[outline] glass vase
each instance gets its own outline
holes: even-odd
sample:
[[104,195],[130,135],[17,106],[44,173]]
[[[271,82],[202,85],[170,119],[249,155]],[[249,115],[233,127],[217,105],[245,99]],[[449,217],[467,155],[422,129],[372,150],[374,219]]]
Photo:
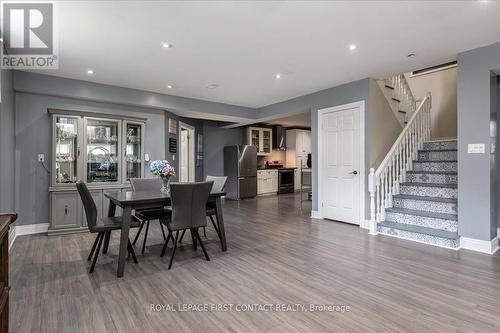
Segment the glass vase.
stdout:
[[162,183],[161,192],[165,194],[169,194],[170,192],[170,178],[162,178]]

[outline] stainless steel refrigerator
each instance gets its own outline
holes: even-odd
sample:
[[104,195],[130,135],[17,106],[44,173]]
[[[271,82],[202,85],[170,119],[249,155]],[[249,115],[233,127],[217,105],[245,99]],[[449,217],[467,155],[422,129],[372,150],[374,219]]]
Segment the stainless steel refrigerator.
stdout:
[[247,145],[236,145],[234,146],[228,146],[224,147],[224,174],[228,177],[225,189],[226,193],[226,197],[237,200],[247,198],[251,198],[257,196],[257,151],[255,146]]

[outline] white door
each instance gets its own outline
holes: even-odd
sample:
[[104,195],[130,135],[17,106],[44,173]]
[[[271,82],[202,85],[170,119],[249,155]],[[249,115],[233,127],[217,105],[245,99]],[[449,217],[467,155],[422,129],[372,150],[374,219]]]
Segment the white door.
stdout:
[[188,130],[184,129],[181,129],[181,133],[180,137],[181,141],[181,151],[180,158],[181,156],[180,165],[180,182],[188,182],[189,180],[189,155],[188,134]]
[[324,114],[322,118],[322,166],[322,209],[322,214],[324,218],[356,224],[360,224],[360,184],[361,180],[360,167],[360,108],[358,107]]

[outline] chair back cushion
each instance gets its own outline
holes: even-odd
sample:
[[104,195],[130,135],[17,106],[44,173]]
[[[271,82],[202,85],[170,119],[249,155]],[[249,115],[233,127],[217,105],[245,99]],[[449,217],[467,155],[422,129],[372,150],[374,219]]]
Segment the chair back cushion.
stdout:
[[214,185],[213,184],[212,192],[223,192],[224,189],[227,181],[227,176],[207,176],[206,179],[206,181],[213,181]]
[[206,205],[214,182],[209,182],[187,183],[172,183],[170,186],[171,194],[172,214],[170,226],[170,230],[181,230],[202,227],[207,225],[206,216]]
[[94,200],[89,191],[85,183],[78,181],[76,184],[77,189],[83,204],[85,210],[85,214],[87,219],[87,224],[90,231],[96,226],[97,220],[97,209]]
[[146,190],[158,191],[161,189],[162,185],[162,180],[159,178],[131,178],[130,181],[133,191],[148,191]]

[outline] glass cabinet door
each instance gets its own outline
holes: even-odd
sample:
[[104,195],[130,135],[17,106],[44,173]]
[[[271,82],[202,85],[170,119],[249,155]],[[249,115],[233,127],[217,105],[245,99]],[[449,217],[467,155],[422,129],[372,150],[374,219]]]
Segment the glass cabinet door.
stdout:
[[142,146],[143,129],[142,124],[126,122],[124,127],[125,135],[125,154],[124,152],[125,160],[125,173],[127,182],[131,178],[141,178],[142,176],[143,163],[142,158],[143,155]]
[[78,161],[79,150],[78,145],[78,127],[79,117],[55,116],[54,119],[55,123],[54,134],[55,145],[54,147],[55,169],[55,184],[61,184],[74,183],[77,181]]
[[258,152],[260,149],[260,131],[257,129],[251,129],[251,133],[250,131],[251,137],[251,145],[257,147]]
[[272,145],[271,130],[263,129],[265,130],[262,130],[263,143],[262,146],[262,152],[269,154],[271,153]]
[[98,182],[119,182],[119,157],[119,121],[95,119],[87,118],[86,122],[86,171],[87,183]]

